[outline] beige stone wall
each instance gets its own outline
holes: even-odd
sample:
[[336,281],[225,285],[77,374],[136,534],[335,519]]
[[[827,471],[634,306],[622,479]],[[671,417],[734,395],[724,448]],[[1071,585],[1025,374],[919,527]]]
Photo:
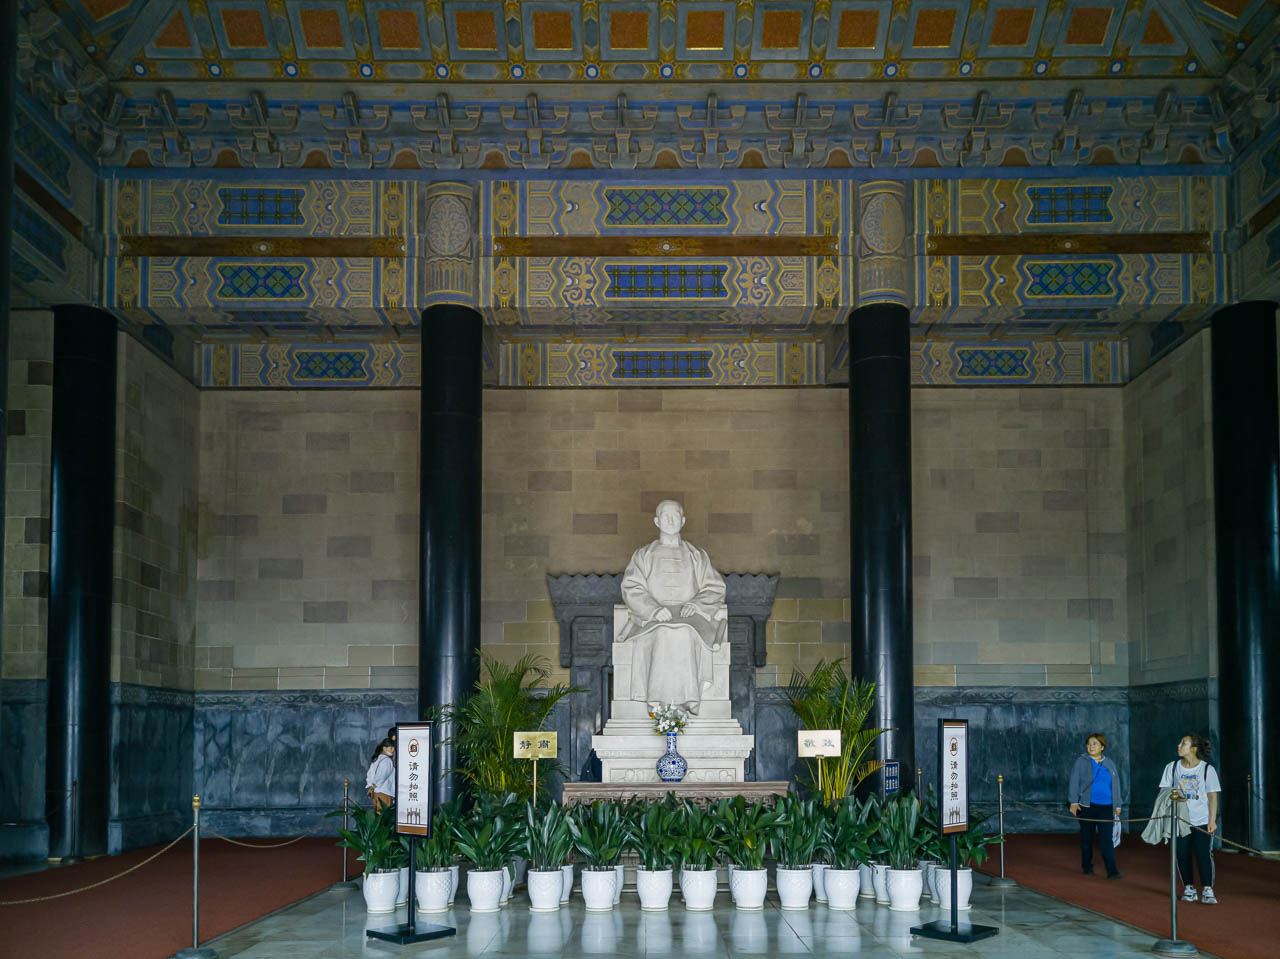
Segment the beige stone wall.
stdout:
[[4,614],[3,647],[0,657],[0,679],[38,679],[46,676],[48,584],[50,528],[50,448],[52,406],[53,316],[48,311],[15,311],[10,314],[8,389],[8,436],[5,498]]
[[1129,631],[1133,648],[1131,680],[1135,685],[1216,676],[1217,625],[1210,373],[1210,333],[1206,330],[1196,335],[1124,388],[1124,411],[1127,437],[1125,479],[1128,516],[1129,588]]
[[999,389],[913,390],[914,613],[916,680],[918,685],[1125,685],[1128,681],[1122,398],[1119,389]]
[[197,496],[199,477],[199,391],[131,337],[121,334],[118,339],[115,486],[115,522],[113,558],[113,636],[111,675],[113,681],[190,690],[193,686],[196,603]]
[[418,396],[410,391],[209,392],[201,395],[198,596],[195,672],[197,689],[416,687]]

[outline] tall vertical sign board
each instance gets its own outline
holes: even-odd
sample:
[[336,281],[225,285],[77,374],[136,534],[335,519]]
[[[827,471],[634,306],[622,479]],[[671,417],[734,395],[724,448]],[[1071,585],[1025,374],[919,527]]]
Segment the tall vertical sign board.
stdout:
[[961,922],[958,917],[957,836],[968,831],[970,825],[968,813],[968,776],[967,757],[969,728],[967,719],[938,719],[938,762],[939,828],[942,838],[950,840],[950,871],[951,913],[950,920],[942,919],[911,928],[911,934],[946,941],[971,942],[997,935],[998,927]]

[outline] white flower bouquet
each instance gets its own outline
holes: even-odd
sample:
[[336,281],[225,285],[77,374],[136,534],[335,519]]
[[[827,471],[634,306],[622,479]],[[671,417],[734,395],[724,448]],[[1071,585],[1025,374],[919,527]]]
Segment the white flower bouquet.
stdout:
[[655,720],[654,731],[658,734],[678,733],[684,728],[687,722],[687,716],[685,712],[677,707],[671,705],[659,706],[650,716]]

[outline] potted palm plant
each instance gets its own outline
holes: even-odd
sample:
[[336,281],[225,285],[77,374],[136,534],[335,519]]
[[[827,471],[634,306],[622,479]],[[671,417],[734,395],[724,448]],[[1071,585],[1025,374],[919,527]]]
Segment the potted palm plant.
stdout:
[[640,866],[637,870],[637,889],[643,911],[662,911],[667,909],[673,888],[673,866],[676,853],[676,837],[679,815],[673,794],[669,793],[663,800],[649,803],[634,820],[630,845],[640,857]]
[[[809,790],[820,794],[827,804],[847,795],[865,778],[881,768],[884,761],[866,758],[874,743],[886,730],[874,727],[864,728],[874,703],[875,684],[869,681],[851,680],[845,673],[841,660],[829,662],[820,660],[809,673],[795,670],[786,688],[788,704],[805,729],[841,729],[841,755],[803,760],[805,772],[799,779]],[[819,763],[823,774],[818,776]]]
[[540,810],[531,801],[526,806],[526,827],[524,831],[524,852],[529,864],[527,883],[532,912],[555,912],[560,906],[564,881],[563,865],[573,844],[567,813],[554,803]]
[[510,859],[510,848],[514,825],[500,815],[487,816],[477,808],[469,817],[452,822],[452,829],[457,850],[473,867],[467,871],[467,892],[472,912],[489,913],[499,911],[504,885],[503,877]]
[[709,911],[713,909],[717,882],[715,863],[721,848],[721,839],[715,818],[708,810],[683,799],[680,809],[676,834],[681,863],[680,888],[687,909],[694,911]]
[[452,871],[454,855],[454,839],[447,815],[438,811],[433,820],[429,835],[422,841],[417,858],[417,871],[415,879],[415,892],[418,909],[423,912],[442,912],[448,910],[452,888]]
[[[973,884],[972,871],[974,867],[980,867],[988,855],[988,846],[1001,843],[1002,839],[998,834],[987,834],[983,828],[986,818],[978,818],[975,814],[967,831],[957,834],[957,910],[970,910],[970,898]],[[938,900],[941,907],[947,910],[951,908],[950,869],[940,864],[936,870]]]
[[[362,889],[368,913],[385,913],[394,912],[400,884],[397,857],[400,846],[394,834],[394,811],[389,805],[378,811],[353,804],[349,808],[351,828],[340,828],[338,845],[352,849],[365,865]],[[338,809],[326,814],[331,817],[344,815],[344,809]]]
[[826,836],[826,817],[819,804],[812,798],[803,799],[793,794],[778,800],[778,808],[784,813],[772,846],[776,860],[776,885],[782,908],[790,910],[807,909],[814,886],[816,868],[815,851]]
[[860,887],[859,866],[869,860],[871,854],[868,839],[872,828],[867,819],[868,808],[851,795],[837,802],[831,819],[829,843],[831,852],[831,860],[825,872],[824,879],[829,907],[833,909],[855,909]]
[[898,796],[885,804],[880,830],[884,840],[889,861],[887,883],[891,909],[897,911],[918,910],[924,881],[919,866],[920,855],[927,842],[920,813],[920,803],[911,792]]
[[581,805],[576,808],[569,821],[575,849],[583,858],[582,887],[584,901],[588,911],[610,911],[614,905],[617,876],[616,867],[620,860],[626,838],[626,829],[618,804],[596,800],[589,806]]
[[764,858],[767,849],[777,836],[785,813],[763,801],[748,803],[741,795],[717,802],[714,812],[727,854],[734,865],[731,882],[735,903],[738,909],[751,910],[762,909],[767,891],[768,872],[764,867]]

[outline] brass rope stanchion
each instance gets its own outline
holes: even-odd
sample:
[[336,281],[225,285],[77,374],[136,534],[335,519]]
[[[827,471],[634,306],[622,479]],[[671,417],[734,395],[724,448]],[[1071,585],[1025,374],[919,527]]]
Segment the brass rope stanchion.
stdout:
[[199,946],[199,849],[200,827],[200,796],[195,794],[192,803],[194,820],[192,829],[193,837],[193,889],[192,912],[192,946],[181,950],[176,954],[175,959],[218,959],[218,954],[214,949]]
[[1004,778],[1002,773],[997,776],[998,790],[998,806],[1000,845],[1000,876],[992,878],[990,885],[994,887],[1007,889],[1017,887],[1017,883],[1005,875],[1005,832],[1004,809]]
[[1170,883],[1171,935],[1169,939],[1159,939],[1153,945],[1152,950],[1156,955],[1175,958],[1198,956],[1198,951],[1194,945],[1178,938],[1177,919],[1177,837],[1177,831],[1180,819],[1177,806],[1180,799],[1174,797],[1176,793],[1170,797],[1169,835],[1170,843]]

